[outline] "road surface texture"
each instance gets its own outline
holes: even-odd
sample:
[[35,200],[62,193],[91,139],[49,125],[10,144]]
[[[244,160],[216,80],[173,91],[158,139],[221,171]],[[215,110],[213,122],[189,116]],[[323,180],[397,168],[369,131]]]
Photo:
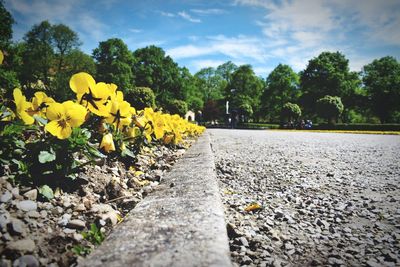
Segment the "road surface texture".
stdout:
[[[208,130],[211,136],[211,144],[215,157],[220,189],[224,204],[232,259],[238,266],[400,266],[400,137],[385,135],[363,135],[278,131],[258,131],[215,129]],[[261,205],[262,209],[250,211],[244,211],[252,202]]]

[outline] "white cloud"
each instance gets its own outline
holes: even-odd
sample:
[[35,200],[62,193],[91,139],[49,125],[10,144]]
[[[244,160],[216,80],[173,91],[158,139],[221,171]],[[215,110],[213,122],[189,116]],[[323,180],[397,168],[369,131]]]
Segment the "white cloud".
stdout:
[[259,26],[265,37],[266,47],[270,47],[270,55],[289,64],[297,71],[305,68],[309,60],[324,51],[339,51],[345,54],[349,60],[351,69],[357,71],[364,65],[372,60],[372,55],[361,52],[360,48],[365,48],[382,51],[384,45],[400,46],[400,4],[399,0],[387,0],[383,1],[369,0],[358,1],[328,0],[284,0],[277,2],[262,0],[236,0],[233,4],[265,9],[264,20],[256,20],[255,24]]
[[211,67],[215,68],[224,63],[225,63],[225,61],[219,60],[205,59],[201,59],[203,60],[195,60],[190,62],[190,64],[195,68],[193,69],[199,70],[203,68]]
[[180,11],[182,12],[178,12],[178,15],[186,20],[187,20],[194,23],[201,23],[201,20],[199,19],[194,18],[190,15],[184,11]]
[[175,17],[175,14],[169,12],[159,11],[159,12],[162,16],[171,17]]
[[130,32],[135,33],[140,33],[143,31],[141,29],[133,28],[129,29]]
[[265,62],[267,58],[267,52],[263,45],[262,40],[257,38],[240,35],[236,37],[227,37],[223,35],[218,35],[216,36],[211,36],[205,39],[201,44],[195,45],[192,44],[180,46],[167,50],[167,54],[168,54],[175,59],[191,58],[208,55],[224,55],[237,60],[250,59],[256,62]]
[[222,14],[227,13],[227,11],[222,9],[213,8],[211,9],[191,9],[190,11],[199,15],[218,15]]
[[67,25],[80,34],[80,36],[90,36],[95,41],[103,40],[105,35],[104,33],[107,28],[108,27],[99,20],[87,10],[80,5],[80,1],[76,0],[67,1],[61,0],[38,0],[34,1],[24,0],[14,0],[9,2],[8,2],[10,10],[21,14],[25,24],[30,25],[39,23],[44,20],[49,20],[50,23],[62,23]]
[[268,77],[267,76],[273,69],[274,68],[266,67],[254,67],[253,69],[254,73],[258,76],[264,77]]

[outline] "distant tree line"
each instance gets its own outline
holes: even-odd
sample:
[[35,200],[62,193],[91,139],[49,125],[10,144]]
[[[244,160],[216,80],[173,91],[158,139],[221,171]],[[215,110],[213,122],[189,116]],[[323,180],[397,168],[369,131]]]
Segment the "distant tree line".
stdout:
[[350,123],[400,122],[400,63],[395,57],[389,56],[377,59],[363,67],[360,73],[349,70],[349,61],[341,52],[323,52],[309,61],[305,69],[297,73],[288,65],[280,64],[265,78],[257,76],[250,65],[238,66],[229,61],[215,68],[204,68],[192,75],[187,68],[181,67],[159,47],[151,46],[131,51],[121,39],[113,38],[99,43],[90,56],[78,49],[82,44],[76,32],[63,24],[51,24],[47,20],[35,25],[25,35],[22,42],[11,42],[13,18],[0,0],[0,49],[5,55],[4,63],[0,67],[0,85],[2,97],[10,97],[13,89],[18,86],[29,96],[37,89],[45,90],[48,94],[59,99],[68,99],[72,97],[68,82],[72,74],[82,71],[88,72],[99,81],[115,83],[133,105],[139,108],[152,106],[183,115],[189,109],[202,112],[202,120],[226,120],[226,102],[229,101],[229,112],[235,112],[246,121],[257,121],[279,122],[283,120],[305,118],[333,123],[338,120]]

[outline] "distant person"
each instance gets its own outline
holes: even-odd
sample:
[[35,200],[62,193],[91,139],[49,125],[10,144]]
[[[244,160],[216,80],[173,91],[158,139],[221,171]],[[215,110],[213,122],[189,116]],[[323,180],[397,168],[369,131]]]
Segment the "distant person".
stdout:
[[310,120],[306,120],[306,122],[304,126],[305,129],[311,129],[312,127],[312,121]]

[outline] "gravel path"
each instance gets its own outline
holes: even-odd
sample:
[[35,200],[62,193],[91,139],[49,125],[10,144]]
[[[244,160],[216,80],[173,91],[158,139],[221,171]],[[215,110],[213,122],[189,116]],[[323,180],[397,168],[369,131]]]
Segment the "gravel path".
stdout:
[[[238,265],[265,266],[400,266],[400,136],[362,135],[294,132],[229,130],[215,129],[208,130],[211,136],[222,198],[225,205],[232,258]],[[260,204],[263,209],[252,211],[244,211],[253,202]]]

